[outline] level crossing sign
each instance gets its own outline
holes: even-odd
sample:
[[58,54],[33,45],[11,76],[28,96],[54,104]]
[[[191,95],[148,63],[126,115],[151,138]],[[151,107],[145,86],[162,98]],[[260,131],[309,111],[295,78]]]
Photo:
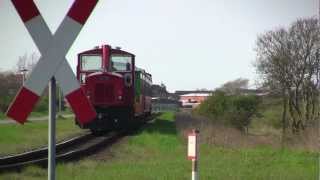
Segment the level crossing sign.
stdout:
[[88,123],[96,117],[96,113],[94,109],[81,88],[70,66],[65,58],[66,54],[78,35],[94,8],[98,1],[99,0],[76,0],[71,7],[58,28],[55,34],[51,34],[49,27],[48,27],[33,0],[11,0],[14,6],[37,47],[41,53],[41,57],[23,86],[19,91],[14,100],[11,104],[6,114],[11,118],[22,124],[25,122],[51,78],[54,77],[59,83],[65,97],[69,103],[79,122],[82,124]]

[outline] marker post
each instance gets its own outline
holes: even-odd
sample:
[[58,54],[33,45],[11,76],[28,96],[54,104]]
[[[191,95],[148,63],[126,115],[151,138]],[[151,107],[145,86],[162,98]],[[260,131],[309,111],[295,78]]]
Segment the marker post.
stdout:
[[198,177],[198,138],[199,140],[198,136],[199,132],[200,131],[193,129],[191,133],[189,133],[188,138],[188,159],[191,160],[192,160],[192,180],[196,180],[200,179]]

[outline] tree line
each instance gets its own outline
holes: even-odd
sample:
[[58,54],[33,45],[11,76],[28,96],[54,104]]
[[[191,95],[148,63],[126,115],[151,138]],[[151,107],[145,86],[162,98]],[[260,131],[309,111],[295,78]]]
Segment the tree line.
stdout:
[[[18,60],[15,67],[11,70],[7,71],[0,71],[0,113],[4,114],[7,110],[10,104],[13,100],[19,89],[23,84],[24,81],[32,70],[39,58],[39,57],[40,56],[35,53],[31,53],[29,56],[27,53],[22,56],[18,57]],[[34,111],[41,112],[46,112],[48,109],[48,97],[46,91],[42,96],[41,100],[38,102],[34,110]]]
[[308,128],[308,126],[312,126],[319,121],[320,115],[319,107],[320,71],[320,37],[319,20],[316,18],[307,18],[303,19],[299,19],[294,22],[287,28],[284,27],[269,31],[257,37],[256,48],[257,56],[255,66],[263,86],[271,91],[281,94],[283,108],[282,117],[282,125],[283,133],[286,133],[286,129],[289,127],[293,133],[298,133]]

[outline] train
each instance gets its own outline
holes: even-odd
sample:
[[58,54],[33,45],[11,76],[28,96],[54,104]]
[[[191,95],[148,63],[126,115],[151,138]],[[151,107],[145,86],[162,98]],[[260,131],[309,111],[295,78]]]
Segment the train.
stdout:
[[128,129],[134,126],[151,114],[151,99],[152,75],[144,70],[135,66],[135,55],[129,52],[123,50],[119,47],[112,47],[109,45],[104,45],[100,46],[97,46],[92,49],[80,52],[77,57],[77,64],[76,75],[81,87],[97,112],[97,115],[95,119],[89,123],[83,125],[78,123],[77,118],[75,121],[77,125],[84,129],[90,129],[95,134],[100,134],[108,130],[121,129]]

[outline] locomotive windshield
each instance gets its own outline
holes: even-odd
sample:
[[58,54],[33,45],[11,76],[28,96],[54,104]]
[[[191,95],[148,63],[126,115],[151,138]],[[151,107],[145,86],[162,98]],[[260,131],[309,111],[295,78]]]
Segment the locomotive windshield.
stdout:
[[113,71],[131,71],[132,65],[132,57],[127,55],[116,54],[112,54],[111,57],[110,66],[110,70]]
[[102,57],[99,55],[82,55],[81,58],[81,70],[86,71],[94,71],[101,70],[102,68]]

